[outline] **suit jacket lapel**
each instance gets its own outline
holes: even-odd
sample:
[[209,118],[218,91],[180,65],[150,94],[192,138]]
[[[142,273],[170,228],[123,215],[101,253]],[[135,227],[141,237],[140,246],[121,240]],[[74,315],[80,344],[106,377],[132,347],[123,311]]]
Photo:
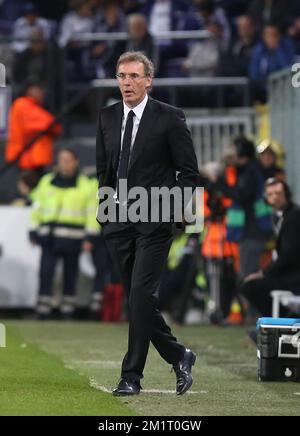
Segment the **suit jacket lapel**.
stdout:
[[148,137],[151,131],[157,116],[158,116],[158,112],[155,109],[154,101],[149,97],[149,99],[143,113],[138,129],[132,151],[129,164],[128,173],[129,173],[136,160],[137,160],[143,149],[146,143]]
[[111,129],[113,133],[112,154],[113,167],[114,171],[116,171],[119,159],[120,152],[121,138],[121,134],[123,115],[123,103],[122,101],[117,105],[115,107],[116,111],[115,112],[115,117],[111,122]]

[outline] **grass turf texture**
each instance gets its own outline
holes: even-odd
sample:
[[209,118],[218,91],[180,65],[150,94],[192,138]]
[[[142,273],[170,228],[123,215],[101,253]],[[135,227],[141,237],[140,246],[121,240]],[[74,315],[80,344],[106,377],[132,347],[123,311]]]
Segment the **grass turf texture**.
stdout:
[[0,392],[0,414],[62,414],[69,415],[84,414],[99,415],[130,414],[130,410],[137,415],[169,415],[293,415],[300,416],[300,385],[296,383],[258,383],[257,378],[256,350],[245,338],[245,328],[191,327],[173,327],[178,339],[197,353],[197,361],[193,371],[194,383],[191,389],[192,393],[179,397],[168,391],[175,390],[175,375],[170,373],[170,366],[163,361],[151,346],[142,382],[144,390],[162,390],[166,392],[143,392],[138,396],[131,398],[114,398],[110,393],[104,393],[89,386],[89,380],[93,379],[95,387],[111,390],[119,379],[121,361],[127,346],[127,324],[116,325],[88,323],[26,322],[9,322],[7,326],[13,326],[22,334],[23,342],[36,344],[25,348],[20,347],[21,342],[14,336],[6,349],[0,349],[0,361],[6,364],[0,366],[0,372],[3,388]]
[[[93,415],[97,416],[109,413],[111,415],[132,415],[131,410],[111,396],[91,389],[86,376],[79,375],[77,371],[66,368],[60,359],[41,350],[38,346],[24,343],[14,329],[8,328],[7,348],[0,348],[0,378],[1,382],[0,395],[0,415],[68,415]],[[44,326],[35,324],[36,333]]]

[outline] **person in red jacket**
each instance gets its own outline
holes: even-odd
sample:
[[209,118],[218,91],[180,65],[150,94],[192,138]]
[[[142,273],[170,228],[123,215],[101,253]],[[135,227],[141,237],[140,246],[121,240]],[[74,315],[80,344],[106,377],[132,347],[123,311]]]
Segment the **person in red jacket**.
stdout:
[[[43,107],[45,91],[41,84],[33,82],[27,85],[24,96],[17,98],[13,103],[9,115],[8,136],[5,153],[5,158],[6,162],[14,161],[29,141],[33,139],[36,135],[49,127],[54,120],[54,116]],[[55,124],[49,133],[42,136],[34,142],[32,146],[21,156],[18,162],[18,166],[20,170],[33,170],[42,175],[46,167],[53,163],[53,139],[61,134],[62,128],[60,124]]]

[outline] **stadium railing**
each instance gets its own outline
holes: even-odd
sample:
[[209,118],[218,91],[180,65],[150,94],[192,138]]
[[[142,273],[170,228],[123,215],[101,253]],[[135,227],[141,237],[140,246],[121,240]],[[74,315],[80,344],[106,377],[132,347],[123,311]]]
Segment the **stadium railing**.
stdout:
[[271,137],[284,145],[286,153],[286,163],[285,167],[289,183],[292,188],[295,201],[300,203],[300,150],[299,146],[300,130],[299,116],[300,110],[300,89],[293,86],[292,81],[292,72],[290,67],[286,69],[270,75],[268,83],[269,87],[269,104],[271,131]]
[[187,117],[187,123],[191,132],[199,166],[200,166],[210,161],[220,161],[226,151],[232,147],[232,139],[242,134],[249,136],[254,134],[254,128],[253,118],[250,111],[242,115],[218,115],[202,117]]
[[[155,89],[159,88],[167,90],[171,104],[178,105],[178,88],[206,89],[208,87],[217,91],[217,107],[224,107],[224,93],[227,88],[240,88],[242,97],[242,104],[246,107],[250,105],[249,82],[246,77],[210,77],[194,78],[190,77],[174,78],[155,78]],[[73,35],[70,41],[77,42],[88,42],[113,41],[126,41],[129,35],[125,32],[113,32],[111,33],[82,33],[77,35]],[[154,39],[157,44],[159,40],[169,39],[167,40],[179,40],[208,39],[213,37],[211,33],[207,31],[170,31],[168,32],[161,32],[156,35]],[[62,71],[63,94],[64,98],[68,98],[68,92],[73,91],[81,87],[87,86],[87,83],[69,83],[66,74],[67,69],[62,65],[61,73]],[[97,79],[92,81],[92,86],[98,90],[112,89],[117,87],[117,83],[115,79]],[[68,48],[65,47],[60,49],[62,53],[61,58],[65,62]]]

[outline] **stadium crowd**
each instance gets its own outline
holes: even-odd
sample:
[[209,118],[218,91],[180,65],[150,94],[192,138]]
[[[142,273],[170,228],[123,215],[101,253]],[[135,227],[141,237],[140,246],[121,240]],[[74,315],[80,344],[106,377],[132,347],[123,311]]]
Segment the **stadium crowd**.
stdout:
[[[270,0],[118,0],[69,0],[50,2],[37,1],[30,3],[19,0],[9,1],[3,0],[0,6],[0,36],[15,38],[14,43],[1,41],[0,48],[0,55],[7,68],[7,76],[13,82],[16,94],[29,79],[41,80],[47,83],[54,80],[56,90],[61,77],[58,72],[63,68],[68,82],[83,82],[97,78],[109,78],[115,75],[114,66],[120,54],[127,50],[141,50],[155,63],[157,77],[244,76],[250,78],[253,100],[266,101],[266,80],[269,74],[292,64],[299,54],[300,20],[300,7],[298,1]],[[160,38],[159,34],[165,31],[207,31],[210,36],[206,38],[176,39]],[[97,33],[108,34],[123,31],[128,38],[121,40],[108,39],[104,40],[82,40],[82,34],[96,35]],[[58,67],[60,61],[62,66]]]

